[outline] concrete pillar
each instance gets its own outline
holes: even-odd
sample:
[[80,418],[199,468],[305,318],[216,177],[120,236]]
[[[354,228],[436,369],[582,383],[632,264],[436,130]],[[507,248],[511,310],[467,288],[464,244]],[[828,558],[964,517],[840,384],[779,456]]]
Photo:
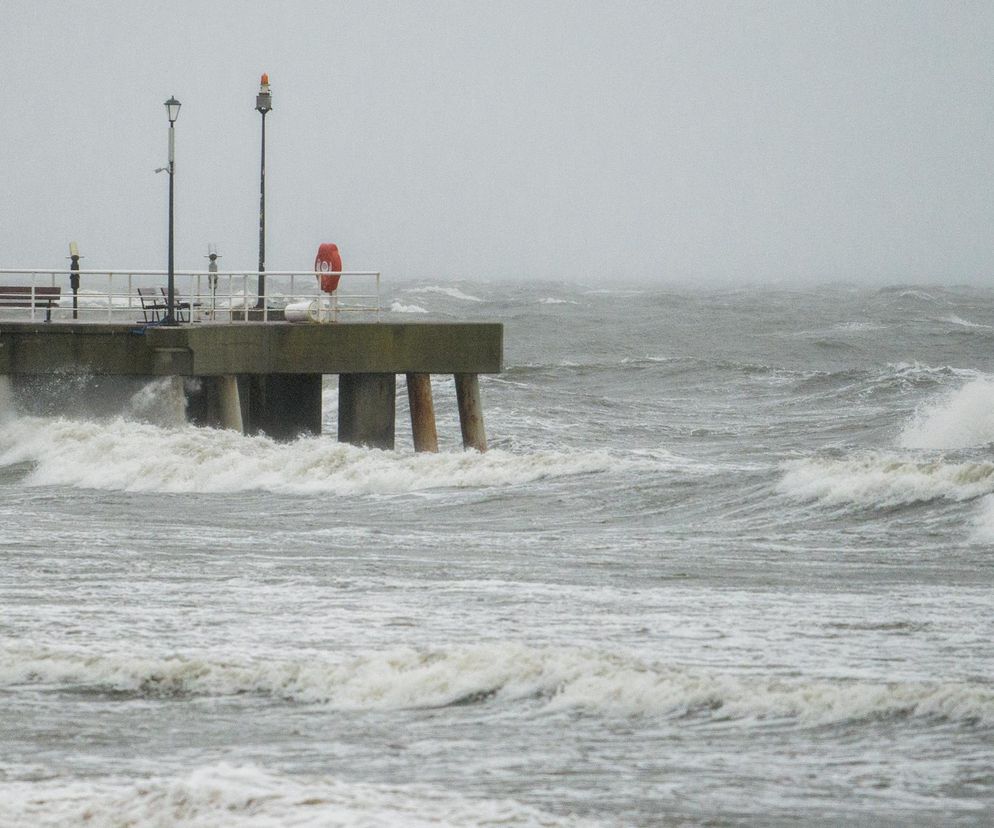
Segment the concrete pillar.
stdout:
[[218,388],[220,423],[222,428],[234,430],[244,434],[243,420],[237,378],[233,375],[226,375],[216,378]]
[[183,385],[186,397],[187,420],[199,426],[236,430],[244,434],[242,408],[237,379],[234,375],[199,377]]
[[338,430],[338,441],[388,450],[393,450],[395,443],[395,415],[396,375],[392,373],[339,374]]
[[464,448],[474,448],[481,452],[487,452],[487,446],[479,388],[478,375],[469,373],[458,373],[454,375],[462,436]]
[[422,373],[408,373],[406,377],[414,446],[416,452],[438,452],[438,441],[432,394],[430,374]]
[[14,412],[14,394],[13,387],[10,376],[6,374],[0,374],[0,419],[11,416]]
[[264,434],[277,441],[288,442],[307,435],[320,435],[322,426],[322,374],[252,374],[239,377],[238,387],[246,434]]

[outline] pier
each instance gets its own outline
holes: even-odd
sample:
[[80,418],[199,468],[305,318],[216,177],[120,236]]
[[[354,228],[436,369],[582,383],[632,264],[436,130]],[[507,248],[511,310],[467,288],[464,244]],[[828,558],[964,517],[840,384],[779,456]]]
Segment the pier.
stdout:
[[347,298],[335,307],[336,319],[325,324],[285,322],[280,311],[248,311],[252,303],[243,300],[241,312],[230,302],[225,317],[206,296],[193,290],[178,295],[193,311],[189,323],[173,325],[143,324],[141,304],[128,292],[106,295],[106,305],[89,295],[90,320],[109,316],[111,321],[73,320],[71,315],[80,311],[61,305],[37,314],[35,306],[19,311],[35,319],[17,319],[13,310],[0,314],[0,379],[16,387],[40,376],[79,375],[175,376],[184,378],[188,420],[199,425],[233,429],[284,440],[322,433],[322,376],[338,375],[338,440],[387,450],[395,447],[397,375],[406,379],[415,451],[437,451],[438,444],[431,386],[432,374],[454,375],[463,445],[483,452],[487,446],[478,376],[502,371],[503,329],[501,323],[353,321],[337,311],[348,308]]

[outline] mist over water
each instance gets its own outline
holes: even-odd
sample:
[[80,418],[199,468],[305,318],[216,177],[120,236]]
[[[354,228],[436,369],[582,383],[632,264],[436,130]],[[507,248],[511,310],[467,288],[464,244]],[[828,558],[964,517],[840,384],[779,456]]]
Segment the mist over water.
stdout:
[[490,453],[461,451],[453,381],[433,378],[441,454],[414,455],[402,381],[399,388],[397,450],[386,452],[336,444],[337,384],[325,378],[323,436],[285,443],[185,425],[178,381],[124,382],[66,377],[0,389],[0,606],[0,722],[0,825],[251,825],[987,824],[994,816],[994,621],[990,612],[994,531],[994,293],[963,288],[671,291],[541,283],[529,287],[428,281],[395,285],[385,304],[396,319],[505,320],[506,372],[481,379]]

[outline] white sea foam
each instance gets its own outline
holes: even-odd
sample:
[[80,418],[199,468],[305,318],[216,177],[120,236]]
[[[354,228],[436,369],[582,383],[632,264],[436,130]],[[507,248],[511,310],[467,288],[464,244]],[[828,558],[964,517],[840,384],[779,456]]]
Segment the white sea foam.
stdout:
[[900,292],[899,297],[905,299],[913,299],[925,302],[933,302],[937,301],[936,297],[931,294],[919,289],[911,289]]
[[953,463],[940,460],[924,460],[879,453],[872,453],[846,459],[814,458],[791,462],[785,466],[785,473],[778,485],[779,492],[800,500],[815,500],[828,505],[852,504],[867,507],[882,508],[940,499],[965,501],[994,492],[994,463]]
[[917,449],[954,449],[985,445],[994,442],[994,381],[986,376],[974,379],[958,389],[929,402],[920,409],[901,434],[899,441],[903,447]]
[[0,824],[7,826],[85,826],[89,828],[164,828],[217,828],[236,825],[248,828],[272,828],[283,825],[304,828],[359,826],[498,826],[582,826],[592,824],[572,817],[561,817],[509,800],[471,798],[421,785],[377,785],[343,781],[330,777],[281,774],[254,766],[234,766],[222,763],[198,768],[178,776],[159,776],[148,779],[94,778],[70,781],[18,782],[0,783]]
[[[610,472],[634,466],[645,467],[649,460],[636,458],[622,459],[606,451],[540,451],[520,455],[501,450],[414,455],[359,448],[323,437],[301,439],[289,444],[227,431],[189,427],[162,428],[121,418],[100,422],[24,417],[0,422],[0,467],[24,463],[33,465],[24,482],[29,485],[54,485],[109,490],[168,492],[230,492],[260,490],[299,494],[395,494],[445,488],[477,488],[520,485],[544,479]],[[664,461],[650,461],[669,467]]]
[[950,314],[949,316],[945,317],[942,321],[968,328],[991,328],[991,326],[976,323],[965,320],[954,314]]
[[413,293],[434,293],[444,295],[461,301],[478,302],[483,302],[481,298],[465,293],[457,288],[441,286],[422,286],[424,287],[411,288],[406,292]]
[[406,305],[396,300],[394,300],[391,305],[389,311],[396,313],[419,314],[427,314],[429,310],[417,305]]
[[149,697],[193,695],[222,696],[252,693],[298,703],[321,704],[342,710],[393,710],[442,707],[470,702],[499,704],[538,703],[547,710],[582,709],[608,715],[701,716],[719,720],[792,719],[804,724],[824,724],[900,715],[994,724],[994,691],[982,685],[942,680],[888,682],[732,673],[649,662],[635,656],[578,647],[533,647],[511,642],[429,649],[401,648],[374,652],[361,657],[331,658],[314,655],[290,661],[236,661],[197,657],[165,657],[77,652],[25,645],[0,647],[0,686],[11,688],[25,684],[90,688],[95,691],[128,692]]

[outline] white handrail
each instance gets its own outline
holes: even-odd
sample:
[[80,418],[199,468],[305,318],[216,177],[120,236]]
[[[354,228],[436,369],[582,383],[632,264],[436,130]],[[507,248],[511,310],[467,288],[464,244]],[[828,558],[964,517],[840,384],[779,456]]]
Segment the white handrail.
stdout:
[[[330,294],[320,292],[319,271],[266,271],[267,296],[262,308],[257,310],[258,294],[250,291],[251,280],[258,280],[259,272],[242,270],[226,271],[185,270],[174,272],[175,317],[181,315],[197,323],[269,321],[275,312],[282,320],[282,309],[293,302],[317,302],[317,318],[321,321],[337,320],[340,314],[374,314],[377,321],[381,319],[381,273],[377,271],[342,271],[338,289]],[[152,322],[151,316],[161,317],[166,297],[153,308],[146,297],[136,296],[139,288],[159,288],[164,292],[169,273],[161,270],[109,270],[87,269],[78,271],[80,288],[76,294],[78,322],[105,321],[109,323]],[[39,283],[62,288],[61,296],[51,310],[52,321],[73,322],[72,293],[69,285],[70,271],[32,268],[0,268],[0,283],[30,285],[30,321],[36,321],[40,302],[44,305],[48,297],[35,296]],[[6,308],[0,310],[2,318],[24,318],[23,312]],[[217,289],[204,291],[204,284],[210,284],[210,277],[217,277]],[[373,281],[373,293],[361,288]],[[101,290],[87,286],[102,283]],[[241,282],[240,293],[236,291],[236,280]],[[140,311],[145,319],[135,319]]]

